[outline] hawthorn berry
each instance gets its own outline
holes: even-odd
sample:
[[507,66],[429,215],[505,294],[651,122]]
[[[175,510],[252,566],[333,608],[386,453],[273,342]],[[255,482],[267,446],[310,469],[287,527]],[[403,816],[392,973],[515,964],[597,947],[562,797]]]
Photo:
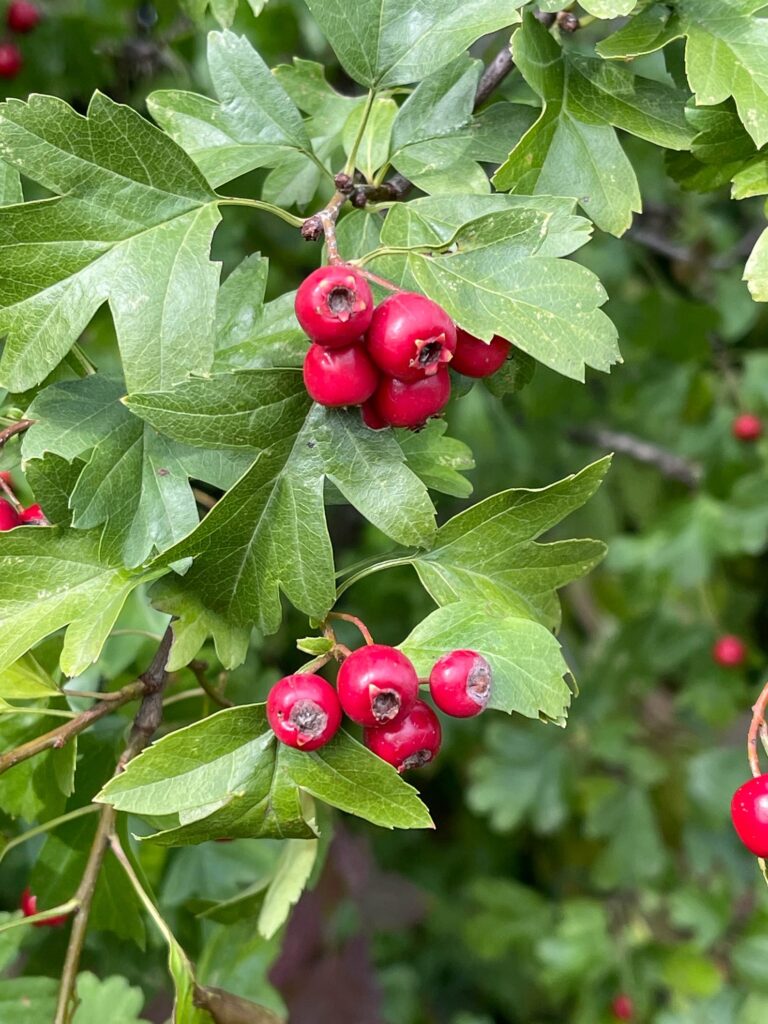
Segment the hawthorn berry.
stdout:
[[715,663],[722,667],[729,668],[736,668],[741,666],[746,659],[747,649],[743,640],[737,635],[727,634],[718,638],[712,648],[712,656]]
[[0,499],[0,532],[10,530],[19,525],[21,521],[20,516],[9,502],[4,499]]
[[7,79],[12,79],[16,77],[22,69],[23,63],[23,58],[21,52],[15,44],[10,42],[0,43],[0,78]]
[[630,996],[625,993],[620,993],[612,1000],[611,1007],[613,1015],[617,1020],[626,1021],[631,1021],[634,1017],[634,1005]]
[[756,414],[745,413],[738,416],[733,420],[732,427],[732,434],[738,440],[745,442],[753,442],[757,440],[762,436],[763,428],[761,419]]
[[450,376],[446,368],[442,367],[434,375],[412,382],[406,382],[393,378],[386,378],[379,384],[374,397],[375,409],[381,419],[390,426],[416,428],[423,426],[428,419],[441,411],[449,401],[451,389]]
[[408,658],[395,648],[378,644],[371,644],[353,651],[344,661],[339,671],[337,681],[338,696],[345,714],[354,722],[369,727],[380,726],[408,713],[414,705],[418,696],[419,682],[415,669]]
[[[23,890],[21,901],[21,907],[24,917],[31,917],[38,913],[37,902],[37,896],[32,893],[29,887]],[[66,923],[67,919],[67,915],[59,915],[50,918],[44,921],[33,922],[33,927],[58,927]]]
[[279,680],[271,689],[266,702],[267,717],[271,728],[282,743],[304,751],[312,751],[328,743],[340,727],[342,716],[341,706],[335,690],[326,680],[316,674],[298,673]]
[[298,321],[313,342],[330,347],[343,347],[358,341],[369,327],[373,313],[373,297],[369,286],[364,277],[351,267],[343,265],[319,267],[303,281],[296,294],[295,310]]
[[6,21],[8,28],[12,31],[18,33],[28,33],[34,30],[41,20],[41,11],[36,5],[28,0],[12,0],[7,10]]
[[414,381],[436,374],[441,367],[452,359],[456,344],[456,328],[449,316],[437,303],[417,293],[401,292],[386,299],[375,309],[366,338],[370,356],[379,368],[389,376],[404,381]]
[[764,858],[768,857],[768,774],[762,774],[749,780],[737,789],[733,796],[731,804],[731,816],[734,828],[743,844],[756,856]]
[[396,768],[399,773],[425,765],[435,758],[440,749],[442,732],[439,720],[433,710],[423,701],[418,699],[408,714],[386,725],[376,728],[365,728],[364,733],[364,744],[379,757]]
[[24,524],[37,525],[48,525],[48,520],[39,504],[35,504],[23,509],[19,516],[20,522]]
[[449,715],[462,718],[475,716],[484,710],[491,695],[492,679],[492,669],[486,659],[479,653],[471,650],[462,649],[453,651],[443,656],[435,663],[429,678],[430,693],[435,704],[440,710]]
[[386,428],[389,424],[381,417],[376,408],[374,399],[371,399],[362,404],[361,413],[363,421],[368,428],[374,430],[380,430]]
[[316,401],[325,406],[335,407],[361,404],[371,398],[377,387],[379,380],[378,372],[362,348],[354,345],[336,349],[328,348],[318,344],[312,344],[305,357],[303,370],[304,382],[309,395]]
[[451,365],[453,369],[465,376],[473,378],[481,378],[489,376],[496,372],[504,363],[511,348],[511,343],[499,336],[494,336],[489,343],[473,336],[457,327],[457,342]]

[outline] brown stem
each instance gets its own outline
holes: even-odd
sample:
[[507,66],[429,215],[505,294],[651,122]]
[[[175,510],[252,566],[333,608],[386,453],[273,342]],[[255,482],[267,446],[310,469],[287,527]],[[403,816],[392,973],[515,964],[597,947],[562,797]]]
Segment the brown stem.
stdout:
[[768,703],[768,683],[766,683],[759,697],[752,710],[752,718],[748,734],[747,747],[748,760],[753,776],[757,777],[762,774],[757,747],[758,735],[764,732],[766,725],[765,716]]
[[484,70],[477,88],[474,105],[476,109],[485,102],[501,82],[510,74],[514,67],[510,48],[507,44],[493,59]]
[[0,476],[0,488],[5,496],[6,499],[11,505],[18,515],[23,511],[23,506],[19,501],[11,487]]
[[234,706],[233,702],[227,698],[204,676],[209,664],[200,660],[194,660],[188,666],[195,676],[200,687],[210,699],[223,708],[230,708]]
[[[75,897],[79,902],[68,944],[60,986],[54,1024],[70,1024],[76,1005],[76,981],[92,903],[105,854],[113,837],[117,811],[109,803],[101,809],[99,821],[86,866]],[[170,624],[164,634],[154,658],[135,686],[141,686],[142,701],[133,723],[125,749],[116,766],[115,775],[120,774],[128,762],[145,748],[162,721],[162,693],[167,680],[166,666],[173,638]],[[97,706],[112,710],[115,702]]]
[[354,624],[362,635],[365,641],[366,645],[372,645],[374,641],[369,630],[362,620],[355,616],[347,613],[335,612],[329,612],[327,618],[345,621]]
[[594,427],[577,427],[568,432],[571,439],[577,442],[609,449],[628,456],[639,462],[653,466],[666,478],[678,481],[691,489],[696,489],[701,481],[702,467],[685,459],[654,444],[625,433],[606,428]]
[[0,449],[14,436],[25,431],[37,421],[25,419],[12,424],[0,431]]
[[360,267],[356,266],[355,268],[357,273],[373,283],[375,283],[384,288],[393,292],[398,293],[403,290],[392,282]]

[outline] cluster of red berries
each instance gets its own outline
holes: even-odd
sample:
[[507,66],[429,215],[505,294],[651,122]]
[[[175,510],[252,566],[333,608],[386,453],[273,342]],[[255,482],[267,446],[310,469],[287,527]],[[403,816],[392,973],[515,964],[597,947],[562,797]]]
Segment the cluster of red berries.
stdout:
[[448,365],[462,374],[474,378],[489,376],[501,367],[511,347],[508,341],[495,336],[489,344],[458,329],[440,305],[417,293],[398,291],[374,308],[373,294],[363,274],[346,264],[321,267],[306,278],[297,291],[295,302],[296,317],[312,342],[304,360],[304,381],[308,392],[314,401],[329,407],[362,406],[363,421],[373,430],[390,426],[416,429],[442,410],[450,399],[451,387]]
[[[427,764],[435,758],[440,748],[442,735],[439,719],[431,707],[418,697],[420,681],[410,660],[394,647],[371,643],[349,654],[339,670],[336,689],[319,675],[300,673],[285,677],[273,686],[267,700],[267,717],[271,727],[281,742],[304,751],[312,751],[328,743],[340,727],[343,715],[363,727],[363,742],[373,752],[400,772]],[[435,705],[446,714],[456,717],[472,717],[485,709],[491,693],[492,669],[483,656],[472,650],[456,650],[445,655],[436,662],[429,677],[429,689]]]
[[[37,896],[35,896],[28,887],[23,890],[20,906],[24,917],[30,917],[38,914],[37,901]],[[58,915],[43,921],[32,922],[34,927],[58,927],[66,923],[67,919],[67,915]]]
[[[21,525],[50,525],[40,505],[34,504],[26,508],[17,503],[15,506],[9,501],[5,499],[0,499],[0,532],[7,531]],[[0,471],[0,479],[5,486],[6,493],[11,493],[12,481],[11,474],[7,471]]]
[[[26,34],[34,30],[40,22],[42,15],[37,5],[27,0],[12,0],[6,11],[6,25],[11,32],[19,34]],[[11,79],[15,78],[21,70],[23,65],[23,55],[17,44],[11,41],[2,41],[0,45],[0,78]]]
[[757,415],[750,413],[745,413],[737,416],[732,423],[732,433],[735,438],[743,442],[755,442],[761,438],[763,431],[763,427],[761,419]]

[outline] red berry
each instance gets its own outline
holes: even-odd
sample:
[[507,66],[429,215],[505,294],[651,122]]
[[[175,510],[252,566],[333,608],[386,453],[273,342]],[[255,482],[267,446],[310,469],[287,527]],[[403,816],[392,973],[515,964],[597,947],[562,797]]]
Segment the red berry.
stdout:
[[733,420],[732,427],[733,436],[738,440],[745,442],[753,442],[757,440],[762,436],[763,428],[761,419],[757,416],[753,414],[746,413],[738,416]]
[[717,639],[713,646],[712,653],[713,660],[722,667],[731,668],[739,667],[744,663],[747,653],[746,645],[741,638],[735,635],[726,634]]
[[379,414],[376,408],[375,401],[373,398],[362,404],[361,414],[363,421],[368,428],[374,430],[380,430],[385,428],[389,425]]
[[343,710],[351,720],[365,726],[379,726],[407,713],[414,705],[418,696],[419,682],[416,672],[409,659],[395,648],[378,644],[372,644],[358,649],[346,658],[339,671],[337,681],[338,694]]
[[385,378],[379,385],[374,398],[375,408],[381,419],[391,426],[414,428],[422,426],[430,417],[438,414],[448,402],[451,390],[450,377],[447,369],[441,367],[436,374],[410,383],[392,378]]
[[447,313],[433,301],[417,293],[402,292],[394,295],[384,301],[375,309],[367,337],[368,350],[372,359],[383,372],[402,381],[414,381],[437,373],[438,369],[451,360],[456,346],[456,328]]
[[37,6],[27,0],[12,0],[7,11],[6,19],[9,30],[19,33],[27,33],[33,31],[41,21],[41,12]]
[[35,525],[49,525],[47,518],[39,504],[34,504],[22,510],[20,514],[20,519],[21,523]]
[[14,43],[0,43],[0,78],[9,79],[15,78],[21,70],[23,65],[23,60],[21,52]]
[[19,525],[21,521],[20,517],[16,511],[10,503],[4,499],[0,499],[0,532],[10,530]]
[[418,700],[407,715],[381,727],[364,729],[364,743],[372,752],[393,766],[401,773],[406,770],[423,766],[435,758],[441,746],[441,726],[436,714],[425,702]]
[[353,268],[343,265],[321,267],[310,274],[300,285],[295,297],[295,310],[298,321],[313,342],[330,347],[342,347],[358,341],[369,327],[373,313],[373,297],[367,281]]
[[361,346],[353,346],[337,349],[332,349],[313,343],[305,356],[303,372],[306,389],[312,398],[320,404],[333,407],[362,404],[372,396],[378,384],[379,374]]
[[768,774],[763,774],[749,780],[736,790],[731,803],[731,816],[734,827],[742,843],[756,856],[764,858],[768,857]]
[[471,335],[461,329],[457,329],[457,343],[451,364],[452,369],[466,376],[474,378],[481,378],[489,376],[496,372],[504,363],[511,348],[511,343],[499,336],[494,336],[488,343]]
[[273,686],[268,696],[266,707],[269,724],[279,740],[285,744],[306,751],[312,751],[328,743],[340,727],[342,715],[340,703],[335,690],[327,681],[317,675],[297,673],[283,678]]
[[[37,904],[37,898],[28,887],[23,890],[21,901],[21,907],[24,917],[31,917],[38,913]],[[44,921],[33,922],[33,927],[58,927],[67,922],[67,915],[59,915],[50,918]]]
[[632,999],[626,993],[621,993],[614,998],[611,1004],[611,1009],[614,1016],[617,1020],[626,1021],[631,1021],[634,1016],[634,1007]]
[[429,678],[430,692],[434,702],[440,710],[449,715],[462,718],[475,716],[484,710],[491,695],[492,679],[492,668],[482,655],[475,651],[463,649],[451,652],[441,657],[435,664]]

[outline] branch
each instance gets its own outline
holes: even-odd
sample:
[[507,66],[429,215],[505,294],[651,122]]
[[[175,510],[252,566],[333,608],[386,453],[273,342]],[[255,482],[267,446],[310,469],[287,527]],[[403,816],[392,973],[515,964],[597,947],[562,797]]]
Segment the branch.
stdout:
[[750,768],[754,777],[762,775],[757,747],[758,734],[765,739],[766,727],[765,715],[768,704],[768,683],[766,683],[759,697],[752,710],[752,717],[748,734],[747,753]]
[[475,97],[474,106],[475,110],[485,102],[501,82],[510,74],[514,67],[510,48],[507,44],[486,67],[479,82]]
[[37,421],[25,419],[12,424],[0,431],[0,449],[14,436],[25,431]]
[[[101,810],[99,821],[86,866],[75,897],[79,905],[76,911],[67,949],[60,986],[54,1024],[69,1024],[76,1005],[76,981],[92,904],[105,854],[113,837],[117,812],[111,804],[105,804]],[[160,725],[163,710],[162,695],[167,679],[166,666],[173,638],[172,628],[169,623],[150,666],[133,686],[142,687],[137,695],[142,695],[142,701],[133,723],[125,749],[117,764],[115,775],[120,774],[130,760],[144,749]],[[111,711],[116,707],[115,701],[98,706]]]
[[575,442],[611,449],[615,452],[629,456],[637,461],[654,467],[666,478],[680,482],[692,490],[699,486],[702,476],[702,467],[656,445],[626,433],[598,427],[576,427],[568,433]]
[[[200,660],[193,660],[188,667],[195,676],[202,691],[212,700],[222,708],[230,708],[234,706],[233,702],[226,697],[209,681],[205,675],[208,666],[207,662]],[[226,681],[226,674],[222,673],[220,680]]]

